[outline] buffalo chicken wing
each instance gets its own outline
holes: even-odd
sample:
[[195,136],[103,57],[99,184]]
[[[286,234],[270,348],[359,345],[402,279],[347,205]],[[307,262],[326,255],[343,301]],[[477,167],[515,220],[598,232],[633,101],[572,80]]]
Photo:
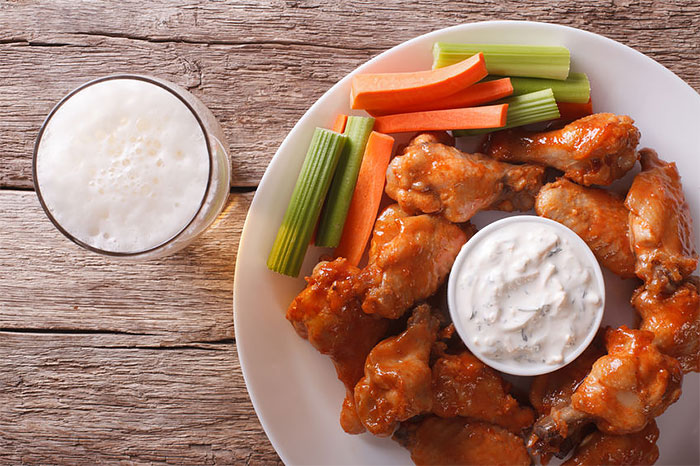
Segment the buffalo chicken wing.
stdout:
[[569,124],[562,129],[540,133],[533,133],[517,129],[497,132],[491,136],[486,154],[496,159],[507,162],[524,162],[540,164],[556,168],[564,172],[564,176],[582,185],[608,185],[628,172],[634,165],[637,159],[636,148],[640,138],[639,130],[635,127],[631,118],[607,113],[600,113],[587,116]]
[[363,375],[363,370],[366,357],[374,346],[386,333],[390,321],[369,316],[362,311],[360,298],[355,290],[355,282],[360,270],[349,264],[346,259],[340,258],[330,262],[321,262],[315,267],[311,276],[307,278],[307,286],[292,302],[287,312],[287,318],[301,337],[306,339],[321,353],[329,356],[333,362],[339,379],[344,383],[347,393],[341,412],[341,425],[348,433],[360,433],[364,429],[357,419],[352,392],[355,385]]
[[358,292],[363,295],[362,309],[367,313],[394,319],[398,318],[415,303],[434,294],[446,278],[461,247],[474,233],[474,228],[469,225],[464,230],[441,217],[432,215],[410,216],[397,205],[392,205],[385,210],[376,221],[369,254],[369,263],[360,275],[358,283]]
[[659,352],[653,344],[654,336],[651,332],[640,330],[631,330],[624,326],[617,329],[607,331],[605,337],[608,354],[600,358],[594,363],[590,372],[571,396],[571,402],[566,406],[552,410],[549,415],[540,418],[534,427],[530,444],[557,445],[587,424],[593,421],[601,432],[618,435],[641,431],[651,420],[664,412],[668,406],[679,399],[683,373],[677,360]]
[[459,416],[471,418],[499,425],[515,433],[519,433],[533,424],[534,418],[532,409],[520,407],[517,401],[508,393],[509,387],[496,371],[487,366],[470,353],[465,351],[456,355],[445,355],[438,359],[433,366],[433,413],[444,418]]
[[624,435],[613,435],[605,434],[599,431],[595,431],[586,437],[574,452],[571,458],[564,462],[562,466],[584,466],[617,465],[638,466],[653,465],[659,457],[659,452],[656,442],[660,433],[656,424],[652,419],[644,429],[636,433]]
[[564,178],[561,178],[555,182],[545,185],[537,196],[535,206],[537,214],[563,224],[579,235],[588,245],[602,264],[614,273],[624,278],[634,277],[635,257],[631,249],[628,222],[628,212],[622,199],[613,194],[601,189],[583,187]]
[[399,422],[431,410],[431,373],[429,361],[432,346],[436,339],[439,328],[439,320],[431,314],[430,306],[422,305],[415,309],[404,332],[397,336],[388,338],[377,344],[368,355],[364,368],[364,376],[354,388],[355,403],[360,420],[371,433],[378,436],[388,436],[393,433]]
[[636,273],[645,283],[648,290],[653,293],[672,293],[679,284],[695,270],[698,262],[698,254],[694,244],[692,222],[688,206],[683,193],[679,174],[674,163],[667,163],[659,159],[654,150],[642,149],[641,154],[642,171],[635,178],[624,203],[630,212],[629,219],[629,227],[636,259]]
[[655,337],[654,342],[661,352],[677,358],[685,372],[700,371],[700,279],[691,276],[670,295],[662,296],[649,290],[643,286],[636,291],[632,298],[632,303],[642,318],[640,328],[654,333]]
[[497,426],[460,417],[446,419],[433,416],[429,416],[421,420],[404,423],[393,437],[410,451],[412,460],[418,465],[472,465],[479,466],[492,465],[515,466],[527,466],[531,464],[531,460],[521,438],[506,430]]
[[532,209],[534,197],[544,181],[544,168],[531,165],[514,165],[495,161],[480,154],[464,153],[453,147],[439,143],[432,134],[424,134],[415,138],[400,156],[394,158],[387,169],[386,194],[397,202],[408,213],[441,213],[447,220],[457,223],[466,222],[478,211],[488,209],[511,211]]

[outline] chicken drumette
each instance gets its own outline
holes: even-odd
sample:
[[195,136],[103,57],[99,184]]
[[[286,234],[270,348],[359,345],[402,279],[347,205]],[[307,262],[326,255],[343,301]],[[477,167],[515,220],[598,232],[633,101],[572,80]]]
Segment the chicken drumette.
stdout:
[[530,408],[520,407],[518,403],[508,392],[510,387],[496,372],[467,351],[454,355],[444,355],[435,362],[432,369],[433,404],[432,411],[437,415],[444,418],[460,416],[496,424],[518,434],[533,424],[534,416]]
[[460,417],[446,419],[433,416],[429,416],[423,419],[403,423],[394,436],[395,439],[409,450],[416,465],[479,465],[527,466],[532,463],[522,439],[510,432],[497,426]]
[[659,452],[656,442],[660,433],[656,424],[652,419],[644,429],[636,433],[624,435],[608,435],[596,430],[587,436],[577,448],[571,458],[564,462],[562,466],[584,466],[617,465],[638,466],[653,465],[659,457]]
[[545,185],[536,197],[535,208],[538,215],[554,220],[567,226],[579,235],[589,246],[601,263],[616,274],[624,278],[635,277],[635,257],[631,248],[628,221],[629,212],[624,205],[623,199],[609,192],[600,189],[583,187],[564,178],[561,178],[555,182]]
[[[549,416],[552,411],[557,411],[570,405],[571,397],[576,389],[589,373],[595,361],[605,354],[605,349],[600,334],[579,357],[565,367],[553,372],[535,377],[530,389],[529,398],[539,417]],[[531,436],[529,446],[535,454],[541,455],[544,463],[553,454],[561,458],[565,457],[580,441],[584,433],[583,429],[577,432],[573,432],[565,437],[554,438],[547,442],[540,441],[537,436]]]
[[390,321],[365,314],[361,308],[361,300],[355,289],[359,269],[349,264],[345,258],[339,258],[332,262],[321,262],[315,267],[311,276],[307,278],[307,286],[292,302],[287,312],[287,318],[301,337],[306,339],[321,353],[329,356],[333,362],[339,378],[345,385],[347,393],[341,412],[341,426],[349,433],[361,433],[364,429],[357,417],[354,404],[353,391],[355,385],[363,375],[365,359],[373,347],[386,333]]
[[654,334],[644,330],[631,330],[623,326],[617,329],[607,331],[605,337],[608,354],[600,358],[594,363],[590,372],[572,394],[570,403],[562,407],[553,408],[549,414],[539,419],[534,427],[530,443],[541,452],[556,451],[566,438],[575,435],[585,425],[594,422],[601,432],[618,435],[638,432],[644,428],[651,420],[665,411],[668,406],[677,400],[681,393],[682,371],[677,360],[659,352],[653,344]]
[[655,151],[643,148],[640,152],[641,158],[642,172],[637,175],[626,197],[625,204],[629,211],[629,227],[632,239],[632,244],[636,257],[636,273],[645,283],[646,289],[653,293],[670,293],[697,268],[698,254],[694,244],[692,222],[688,206],[683,193],[679,174],[674,163],[667,163],[659,159]]
[[685,372],[700,371],[700,279],[689,276],[697,267],[698,255],[694,242],[692,220],[675,164],[662,161],[652,149],[642,149],[641,154],[642,172],[636,176],[625,202],[630,211],[629,222],[633,248],[636,255],[636,274],[646,283],[633,294],[632,303],[642,318],[641,328],[652,331],[656,335],[655,343],[662,352],[678,358]]
[[387,338],[376,345],[369,353],[364,368],[364,376],[356,385],[354,391],[355,403],[359,418],[368,431],[378,436],[389,436],[394,432],[399,422],[420,414],[430,411],[432,403],[431,394],[431,373],[429,362],[431,348],[436,339],[439,328],[439,320],[431,314],[430,306],[423,305],[416,307],[408,321],[407,329],[397,336]]
[[641,287],[636,291],[632,298],[632,304],[643,319],[639,328],[651,331],[655,334],[654,342],[662,352],[678,359],[684,372],[700,371],[700,279],[696,277],[690,277],[671,294],[666,296],[660,295]]
[[552,410],[558,410],[570,404],[572,394],[589,373],[595,361],[606,354],[600,333],[582,354],[569,364],[556,371],[541,375],[535,377],[530,388],[529,399],[539,416],[549,415]]
[[434,294],[447,276],[458,253],[465,242],[476,230],[470,225],[465,226],[465,231],[441,217],[433,215],[410,216],[397,205],[392,205],[385,210],[376,221],[370,248],[368,264],[359,277],[358,290],[363,296],[362,309],[367,313],[394,319],[399,317],[415,303]]
[[[561,458],[565,457],[572,448],[576,448],[571,458],[564,463],[568,466],[597,465],[633,465],[652,464],[658,457],[658,449],[656,445],[658,430],[652,419],[642,431],[624,435],[605,434],[590,426],[572,433],[559,445],[538,443],[536,436],[530,446],[534,453],[541,455],[544,463],[552,453]],[[559,410],[570,404],[572,396],[578,386],[587,376],[596,360],[605,354],[601,341],[597,337],[583,354],[570,364],[554,372],[536,377],[533,382],[530,392],[530,400],[540,416],[548,416],[552,410]],[[587,433],[587,429],[592,431]]]
[[483,155],[464,153],[453,147],[439,143],[433,134],[423,134],[413,139],[401,155],[394,158],[388,167],[386,191],[387,195],[398,202],[405,211],[411,213],[440,213],[449,221],[457,223],[466,222],[478,211],[486,209],[511,211],[531,209],[536,195],[543,182],[544,168],[531,165],[514,165],[495,161]]
[[564,176],[580,184],[588,186],[593,184],[606,185],[621,177],[633,167],[637,159],[636,149],[640,136],[639,130],[635,127],[631,118],[607,113],[599,113],[579,119],[558,130],[540,133],[526,132],[518,129],[496,132],[490,138],[487,155],[504,162],[528,162],[554,167],[564,172]]

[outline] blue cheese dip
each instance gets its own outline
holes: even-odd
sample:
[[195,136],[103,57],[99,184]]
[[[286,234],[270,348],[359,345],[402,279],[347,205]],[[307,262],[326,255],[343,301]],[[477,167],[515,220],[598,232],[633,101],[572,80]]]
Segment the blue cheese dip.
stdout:
[[568,363],[584,350],[593,337],[600,323],[604,304],[604,284],[598,263],[590,250],[578,236],[566,227],[550,220],[528,215],[508,218],[492,224],[480,232],[465,245],[452,270],[448,295],[452,317],[459,334],[475,355],[497,369],[521,375],[550,372]]

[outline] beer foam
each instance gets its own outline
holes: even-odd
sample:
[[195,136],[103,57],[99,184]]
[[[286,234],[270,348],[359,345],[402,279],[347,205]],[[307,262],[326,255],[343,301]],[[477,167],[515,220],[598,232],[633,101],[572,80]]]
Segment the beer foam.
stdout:
[[123,78],[104,81],[86,87],[67,100],[53,115],[46,126],[39,145],[36,164],[38,184],[45,204],[56,221],[71,235],[90,246],[111,252],[130,253],[144,251],[160,245],[175,236],[193,219],[203,201],[209,176],[210,163],[203,131],[193,114],[175,95],[157,85],[136,79]]

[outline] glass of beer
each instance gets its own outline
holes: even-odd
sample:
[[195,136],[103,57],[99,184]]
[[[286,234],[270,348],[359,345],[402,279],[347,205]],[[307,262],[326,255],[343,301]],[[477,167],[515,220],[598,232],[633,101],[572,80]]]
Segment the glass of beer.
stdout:
[[66,237],[86,249],[108,256],[137,259],[149,259],[165,256],[188,245],[213,222],[224,206],[229,192],[230,166],[223,131],[210,110],[192,94],[176,85],[156,78],[138,75],[113,75],[91,81],[72,91],[53,108],[42,126],[36,141],[33,157],[34,186],[40,202],[48,217]]

